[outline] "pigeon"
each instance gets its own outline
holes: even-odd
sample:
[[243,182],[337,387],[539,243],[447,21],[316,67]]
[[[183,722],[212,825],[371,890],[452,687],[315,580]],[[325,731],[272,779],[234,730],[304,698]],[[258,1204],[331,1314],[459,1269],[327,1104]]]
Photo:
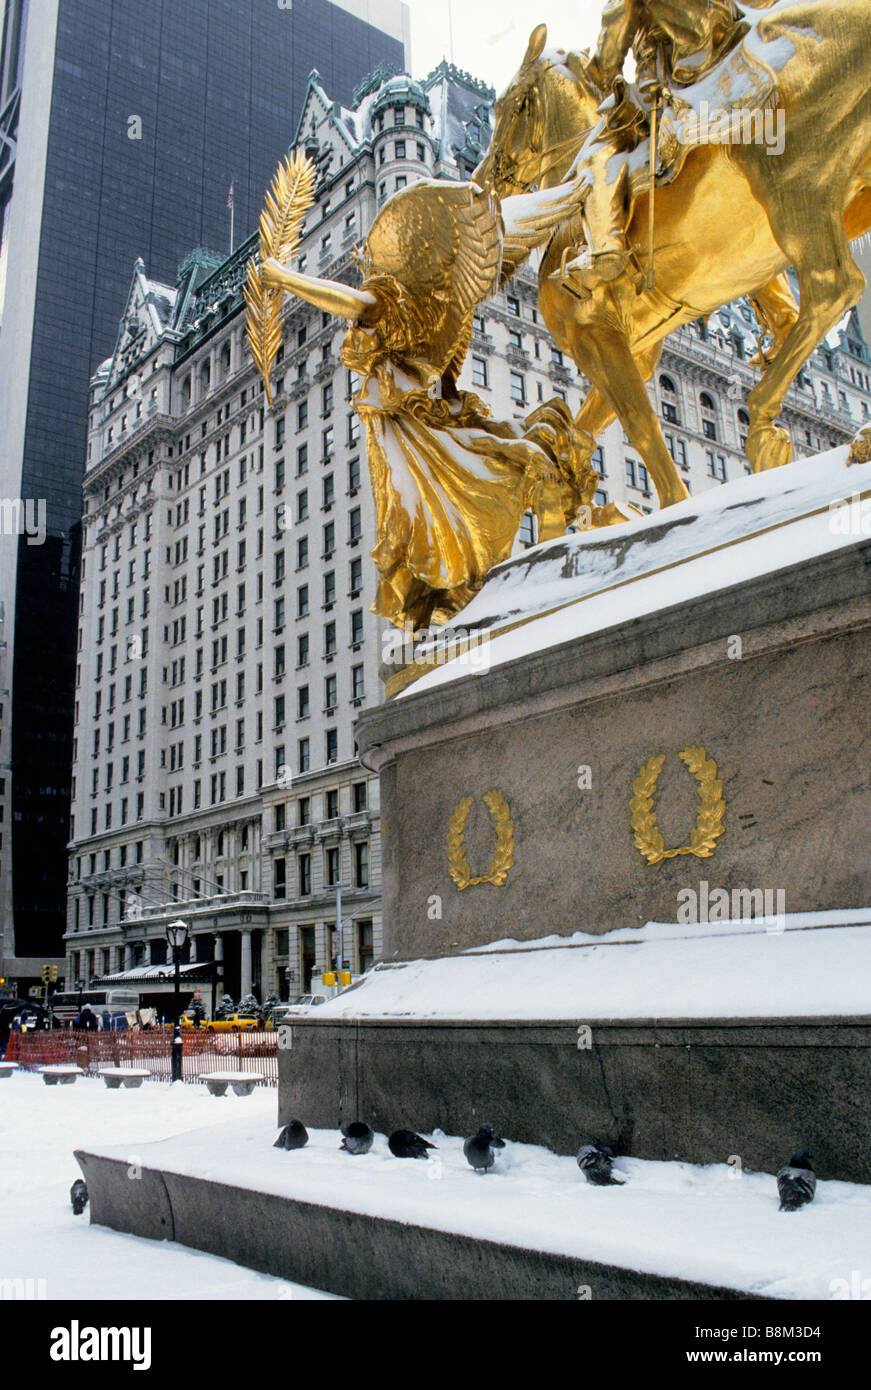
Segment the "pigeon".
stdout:
[[816,1184],[816,1177],[808,1152],[802,1149],[794,1153],[789,1163],[781,1168],[776,1179],[780,1203],[779,1210],[793,1212],[813,1200]]
[[300,1121],[295,1119],[283,1128],[273,1146],[289,1150],[300,1149],[306,1145],[309,1137],[307,1131]]
[[435,1145],[413,1132],[405,1129],[401,1129],[392,1133],[388,1140],[388,1145],[392,1154],[397,1158],[426,1159],[428,1150],[437,1149]]
[[582,1145],[577,1155],[577,1162],[588,1183],[596,1186],[623,1185],[625,1180],[612,1175],[613,1151],[608,1147],[597,1142]]
[[342,1129],[343,1137],[340,1148],[353,1155],[362,1155],[368,1153],[372,1146],[375,1134],[365,1122],[354,1122]]
[[504,1140],[495,1136],[492,1125],[486,1123],[481,1125],[477,1134],[466,1139],[463,1146],[465,1157],[472,1168],[477,1172],[486,1173],[493,1165],[495,1161],[494,1148],[501,1148],[505,1147]]
[[88,1204],[89,1199],[87,1186],[83,1180],[79,1179],[72,1184],[70,1191],[70,1197],[74,1215],[81,1215]]

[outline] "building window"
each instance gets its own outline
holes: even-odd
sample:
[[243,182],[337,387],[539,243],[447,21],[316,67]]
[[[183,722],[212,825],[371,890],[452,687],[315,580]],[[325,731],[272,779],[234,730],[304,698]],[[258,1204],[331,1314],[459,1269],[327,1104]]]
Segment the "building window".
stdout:
[[706,463],[708,476],[721,482],[726,482],[726,462],[723,455],[714,455],[713,451],[706,451]]
[[472,361],[472,385],[482,388],[487,388],[489,384],[488,379],[488,365],[486,359],[481,357],[473,356]]
[[282,900],[286,898],[286,859],[282,857],[274,859],[273,872],[273,896],[275,900]]
[[332,764],[338,761],[338,734],[336,729],[327,729],[325,739],[326,761],[327,764]]
[[299,773],[304,773],[310,771],[310,742],[308,738],[301,738],[298,742],[298,769]]
[[627,486],[638,489],[646,495],[650,492],[648,473],[646,467],[638,461],[629,458],[625,459]]
[[307,853],[303,853],[298,856],[298,896],[311,896],[311,856]]
[[355,885],[360,888],[369,888],[369,842],[358,842],[354,846]]
[[702,419],[702,432],[706,438],[714,441],[718,439],[716,408],[713,398],[706,392],[702,392],[699,397]]
[[326,851],[326,872],[327,886],[334,886],[338,884],[340,879],[339,858],[339,850],[337,846],[329,846]]
[[353,794],[353,808],[355,812],[361,812],[367,810],[367,784],[365,781],[353,784],[352,790]]
[[514,403],[522,406],[526,404],[525,378],[524,374],[512,371],[510,374],[510,385],[511,397]]

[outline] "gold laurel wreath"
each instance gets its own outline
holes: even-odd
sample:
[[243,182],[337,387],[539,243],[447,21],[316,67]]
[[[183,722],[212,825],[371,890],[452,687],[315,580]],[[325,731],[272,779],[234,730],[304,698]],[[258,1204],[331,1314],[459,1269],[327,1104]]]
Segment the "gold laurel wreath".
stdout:
[[460,892],[470,886],[488,883],[498,886],[504,885],[514,860],[514,840],[513,825],[508,804],[499,790],[493,789],[484,794],[483,799],[489,810],[496,832],[495,848],[488,867],[488,874],[473,877],[465,852],[464,831],[467,818],[474,800],[474,796],[467,796],[461,799],[452,814],[446,839],[448,860],[451,876]]
[[[298,246],[305,217],[314,199],[315,170],[313,164],[301,151],[296,151],[279,165],[266,199],[259,225],[259,255],[261,263],[271,258],[286,266],[292,258]],[[247,307],[247,335],[253,359],[263,379],[268,402],[272,406],[270,374],[282,342],[281,307],[285,292],[279,288],[270,288],[262,284],[258,265],[253,257],[248,263],[244,295]]]
[[654,805],[656,784],[665,759],[665,754],[652,757],[642,767],[633,784],[633,796],[630,801],[631,821],[635,845],[650,865],[682,855],[693,854],[701,858],[713,855],[716,840],[724,831],[725,802],[722,793],[722,781],[717,778],[717,762],[708,758],[702,746],[689,746],[680,752],[679,756],[696,778],[698,786],[699,807],[696,826],[691,833],[689,844],[666,850],[663,837],[658,827]]

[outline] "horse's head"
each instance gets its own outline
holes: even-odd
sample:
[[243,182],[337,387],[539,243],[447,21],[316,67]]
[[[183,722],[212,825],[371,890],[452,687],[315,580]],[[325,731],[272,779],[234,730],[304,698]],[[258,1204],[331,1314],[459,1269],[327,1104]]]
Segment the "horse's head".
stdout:
[[533,30],[520,70],[495,105],[495,125],[490,150],[474,172],[475,181],[492,189],[500,198],[524,192],[535,186],[548,187],[558,184],[568,170],[585,134],[598,120],[597,109],[604,96],[588,71],[588,54],[545,49],[548,28],[542,23]]

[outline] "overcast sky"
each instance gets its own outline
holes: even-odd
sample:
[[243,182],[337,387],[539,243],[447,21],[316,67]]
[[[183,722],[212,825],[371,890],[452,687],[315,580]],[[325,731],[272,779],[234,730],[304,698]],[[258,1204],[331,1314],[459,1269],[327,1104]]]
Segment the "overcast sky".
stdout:
[[423,76],[445,57],[502,91],[519,67],[532,29],[541,22],[548,24],[548,43],[555,47],[580,48],[595,45],[604,0],[532,0],[531,4],[521,0],[407,0],[411,16],[411,67],[414,76]]

